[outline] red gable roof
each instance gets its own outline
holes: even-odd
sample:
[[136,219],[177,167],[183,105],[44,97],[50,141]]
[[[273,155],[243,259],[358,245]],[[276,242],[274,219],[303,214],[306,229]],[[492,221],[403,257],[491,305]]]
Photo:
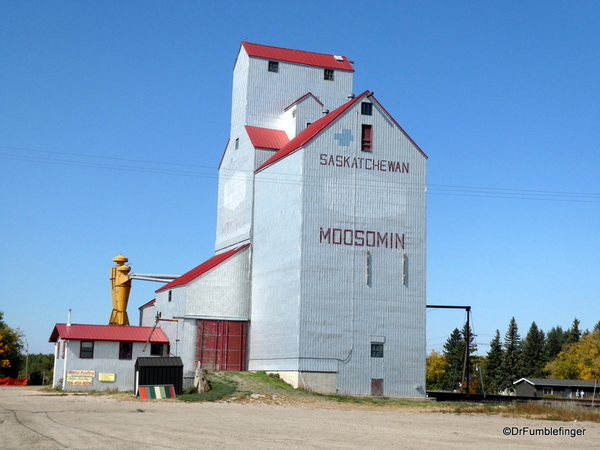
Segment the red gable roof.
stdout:
[[372,100],[376,103],[415,146],[420,153],[426,158],[428,157],[405,131],[375,98],[372,92],[367,91],[357,96],[338,108],[314,122],[302,131],[272,156],[266,162],[256,169],[257,172],[274,163],[280,159],[290,154],[305,145],[336,120],[357,102],[367,96],[370,96]]
[[158,292],[171,288],[186,284],[207,272],[242,250],[248,247],[251,244],[245,244],[245,245],[238,247],[216,255],[206,261],[193,269],[189,271],[162,287],[155,291]]
[[69,325],[62,323],[57,323],[54,328],[48,342],[56,342],[60,337],[64,340],[115,341],[138,342],[146,342],[152,332],[150,341],[154,343],[169,343],[168,339],[161,329],[157,326],[152,333],[153,327],[130,326],[116,325],[101,325],[73,324]]
[[245,128],[249,136],[253,146],[258,148],[275,149],[279,150],[289,142],[289,139],[285,131],[251,126],[246,125]]
[[354,70],[349,60],[344,56],[340,56],[329,54],[316,53],[298,50],[288,49],[257,44],[244,41],[242,45],[248,55],[267,59],[291,62],[300,64],[351,71],[355,71]]
[[324,106],[324,105],[315,95],[310,92],[307,93],[293,102],[284,109],[286,111],[293,106],[299,103],[305,99],[306,98],[311,97],[315,100],[322,106]]
[[255,170],[257,172],[286,156],[303,146],[311,140],[332,123],[352,106],[365,96],[371,92],[366,91],[358,96],[357,96],[338,108],[314,122],[302,131],[277,152],[263,164]]
[[154,299],[150,301],[143,305],[138,308],[139,309],[141,309],[154,305],[156,301],[156,299]]

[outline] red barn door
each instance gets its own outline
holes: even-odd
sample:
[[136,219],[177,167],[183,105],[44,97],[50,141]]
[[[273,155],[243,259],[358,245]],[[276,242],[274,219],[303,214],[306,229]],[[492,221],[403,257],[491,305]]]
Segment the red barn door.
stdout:
[[196,360],[200,362],[203,369],[214,370],[221,370],[240,371],[245,370],[246,348],[247,322],[210,320],[197,320],[197,327]]

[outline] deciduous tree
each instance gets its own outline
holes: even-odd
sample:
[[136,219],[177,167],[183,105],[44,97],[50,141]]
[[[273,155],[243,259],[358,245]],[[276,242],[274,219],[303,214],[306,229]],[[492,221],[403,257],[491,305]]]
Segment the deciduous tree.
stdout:
[[3,319],[4,313],[0,310],[0,377],[17,377],[23,360],[21,353],[22,348],[22,344],[21,340],[22,336],[21,332],[17,329],[13,329],[4,323]]
[[580,341],[566,346],[564,350],[560,352],[557,358],[547,364],[546,368],[550,373],[552,378],[567,379],[572,379],[595,380],[600,378],[600,331],[595,331],[580,339]]
[[426,382],[427,390],[435,390],[444,389],[444,378],[450,366],[445,356],[440,352],[432,350],[426,359]]

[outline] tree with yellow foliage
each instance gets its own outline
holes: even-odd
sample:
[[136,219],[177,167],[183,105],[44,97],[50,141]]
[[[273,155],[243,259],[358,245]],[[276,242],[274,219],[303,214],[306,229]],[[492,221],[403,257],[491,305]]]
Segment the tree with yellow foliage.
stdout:
[[450,368],[450,364],[447,359],[446,356],[439,352],[432,350],[426,359],[426,390],[434,390],[443,389],[444,379],[447,373]]
[[558,355],[555,359],[546,365],[545,370],[549,371],[552,378],[569,379],[596,380],[600,378],[600,330],[596,330],[586,335],[576,342],[569,345],[562,351]]
[[3,322],[3,312],[0,310],[0,377],[17,377],[23,360],[21,353],[22,345],[21,339],[22,335],[20,331],[11,328]]

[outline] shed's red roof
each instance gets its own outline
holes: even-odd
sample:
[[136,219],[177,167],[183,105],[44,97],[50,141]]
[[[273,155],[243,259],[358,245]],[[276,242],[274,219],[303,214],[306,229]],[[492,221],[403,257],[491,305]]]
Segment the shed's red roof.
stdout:
[[155,292],[157,292],[186,284],[207,272],[242,250],[248,247],[251,244],[246,244],[241,246],[216,255],[193,269],[189,271],[162,287]]
[[338,60],[335,55],[309,52],[305,51],[281,48],[252,43],[244,41],[242,44],[248,55],[267,59],[291,62],[300,64],[351,71],[355,71],[347,57],[340,55]]
[[245,127],[249,136],[253,146],[258,148],[275,149],[279,150],[290,141],[285,131],[251,126],[246,125]]
[[150,341],[154,343],[169,343],[169,340],[160,328],[157,326],[152,334],[153,327],[114,325],[103,325],[73,324],[69,325],[62,323],[57,323],[54,328],[48,342],[56,342],[60,337],[64,340],[115,341],[138,342],[146,342],[152,332]]

